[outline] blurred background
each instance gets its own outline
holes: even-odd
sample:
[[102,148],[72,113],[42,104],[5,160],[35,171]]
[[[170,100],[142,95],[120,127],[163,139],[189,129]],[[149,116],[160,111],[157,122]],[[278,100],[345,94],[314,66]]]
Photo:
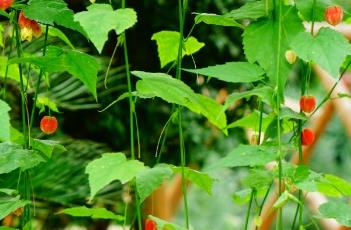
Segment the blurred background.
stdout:
[[[43,83],[41,96],[50,98],[57,104],[58,110],[59,132],[50,138],[59,141],[67,148],[67,152],[54,154],[51,160],[31,172],[35,196],[37,229],[62,229],[80,226],[84,229],[107,229],[109,222],[75,218],[54,214],[66,207],[86,205],[89,189],[84,168],[92,159],[98,158],[101,153],[114,151],[129,154],[129,106],[126,100],[122,101],[103,112],[98,112],[127,90],[127,86],[122,49],[117,49],[117,54],[107,78],[107,89],[104,83],[107,66],[117,40],[116,34],[110,32],[109,39],[100,57],[92,44],[79,34],[69,30],[62,29],[75,47],[96,56],[101,65],[98,84],[98,103],[94,100],[80,82],[71,79],[65,74],[50,75],[50,90]],[[214,183],[213,197],[195,187],[189,187],[189,201],[191,225],[201,230],[217,230],[242,229],[245,214],[247,206],[234,201],[234,192],[242,189],[241,180],[249,173],[245,167],[233,170],[225,169],[217,171],[210,175],[219,179]],[[170,66],[160,69],[156,43],[150,39],[153,34],[162,30],[178,30],[178,2],[163,0],[129,0],[126,5],[135,9],[138,14],[138,23],[127,34],[130,62],[132,70],[140,70],[152,72],[166,72]],[[184,127],[187,162],[195,167],[200,169],[228,153],[240,143],[249,142],[244,129],[238,128],[231,129],[228,136],[224,136],[220,131],[210,125],[204,118],[189,111],[184,111]],[[233,61],[245,60],[242,47],[242,29],[234,27],[223,27],[200,24],[194,28],[192,35],[207,45],[192,57],[184,57],[184,68],[202,67]],[[334,115],[318,143],[310,165],[313,170],[336,174],[351,181],[351,141],[338,116]],[[141,158],[147,165],[152,166],[156,163],[155,153],[161,132],[170,116],[172,107],[160,100],[144,100],[138,99],[136,107],[140,140]],[[184,73],[183,80],[197,92],[216,98],[218,102],[223,102],[227,94],[251,88],[249,84],[228,84],[212,79],[208,82],[201,76]],[[186,35],[194,23],[194,12],[203,12],[223,14],[239,7],[248,1],[240,0],[203,0],[189,2],[189,9],[186,19]],[[99,194],[94,204],[95,208],[102,206],[119,213],[123,213],[129,189],[115,181]],[[179,164],[179,144],[177,126],[171,122],[163,148],[161,162]],[[11,115],[13,125],[19,127],[20,117],[19,91],[15,82],[8,81],[6,85],[8,89],[6,100],[12,107]],[[227,112],[229,122],[239,119],[257,107],[256,99],[241,100]],[[301,67],[297,65],[295,71],[291,76],[287,93],[288,98],[299,99],[299,75]],[[326,92],[317,78],[313,75],[311,92],[321,101]],[[76,12],[83,11],[91,3],[87,0],[68,0],[69,7]],[[10,187],[16,187],[17,175],[13,174],[0,177],[0,183]],[[40,52],[43,37],[25,45],[26,52]],[[183,221],[183,209],[181,205],[173,221],[182,225]],[[57,39],[50,37],[49,44],[65,45]],[[36,136],[40,138],[39,121],[42,113],[36,121]],[[7,29],[7,24],[3,23],[5,38],[10,33]],[[115,9],[120,7],[120,1],[112,0]],[[286,215],[291,216],[293,212],[286,211]],[[109,1],[95,1],[99,3],[109,3]],[[134,212],[132,204],[129,211]],[[317,229],[313,225],[308,229]]]

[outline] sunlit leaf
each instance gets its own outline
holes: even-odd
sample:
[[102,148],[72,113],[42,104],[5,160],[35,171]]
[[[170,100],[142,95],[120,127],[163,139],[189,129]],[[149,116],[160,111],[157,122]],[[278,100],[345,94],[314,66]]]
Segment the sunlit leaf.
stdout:
[[[151,39],[156,41],[158,49],[158,55],[160,60],[161,68],[165,67],[169,63],[177,60],[179,48],[180,36],[179,32],[175,31],[163,31],[153,34]],[[200,42],[194,37],[190,36],[185,40],[182,54],[183,58],[186,55],[191,55],[199,51],[205,44]]]
[[198,24],[202,22],[206,24],[213,25],[221,26],[236,27],[243,27],[243,26],[231,18],[221,15],[206,13],[200,13],[202,14],[198,14],[195,18],[195,23]]
[[90,195],[90,200],[102,189],[113,181],[118,180],[123,184],[135,178],[145,167],[143,163],[139,161],[135,160],[127,160],[123,153],[104,153],[102,157],[93,161],[88,164],[86,168],[86,172],[89,176]]
[[93,219],[110,219],[120,221],[124,220],[124,217],[120,215],[117,215],[112,212],[107,210],[104,208],[88,208],[84,206],[80,206],[82,207],[76,207],[64,209],[63,211],[59,212],[59,214],[65,214],[76,217],[90,217]]
[[263,79],[263,75],[265,74],[264,70],[257,65],[245,62],[230,62],[220,65],[210,66],[205,68],[195,69],[184,69],[185,71],[193,73],[207,76],[219,79],[219,80],[227,82],[238,83],[254,82]]
[[118,34],[122,33],[129,28],[131,28],[137,21],[137,17],[136,13],[133,9],[129,8],[114,10],[111,5],[107,4],[93,4],[87,7],[88,11],[78,12],[74,17],[75,20],[79,22],[94,45],[100,54],[105,43],[108,39],[108,34],[112,29]]
[[223,110],[222,106],[212,99],[204,96],[200,94],[196,94],[191,88],[181,81],[174,78],[166,74],[162,73],[150,73],[138,71],[133,71],[132,74],[142,79],[137,82],[137,87],[138,96],[153,97],[159,97],[166,101],[166,102],[181,105],[187,108],[196,113],[202,114],[204,116],[212,123],[225,132],[226,122],[226,117]]
[[351,55],[351,46],[345,37],[340,33],[328,28],[322,28],[314,38],[310,33],[305,32],[301,33],[292,40],[291,47],[303,61],[311,61],[317,64],[329,73],[335,78],[339,78],[339,70],[345,59],[347,55]]

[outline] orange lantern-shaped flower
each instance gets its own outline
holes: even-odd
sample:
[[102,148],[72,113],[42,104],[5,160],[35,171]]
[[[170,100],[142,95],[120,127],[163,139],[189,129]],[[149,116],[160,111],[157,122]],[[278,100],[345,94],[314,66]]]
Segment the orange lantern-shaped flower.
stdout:
[[33,37],[37,38],[41,36],[42,32],[40,25],[34,20],[29,19],[25,17],[23,11],[21,11],[19,15],[18,22],[19,27],[21,32],[21,40],[23,41],[28,40],[26,41],[31,41]]

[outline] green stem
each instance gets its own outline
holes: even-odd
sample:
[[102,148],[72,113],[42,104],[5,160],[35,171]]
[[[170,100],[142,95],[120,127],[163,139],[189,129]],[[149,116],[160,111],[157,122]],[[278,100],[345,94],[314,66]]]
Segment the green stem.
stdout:
[[132,95],[131,77],[130,70],[129,61],[127,44],[126,37],[125,33],[121,36],[123,36],[123,42],[124,56],[126,68],[127,81],[129,96],[129,109],[130,129],[130,140],[131,158],[134,159],[135,159],[135,155],[134,138],[134,118],[133,114],[134,110],[134,103]]
[[[31,112],[31,114],[28,131],[29,135],[29,138],[31,137],[31,133],[30,132],[33,125],[35,114],[37,100],[39,92],[41,80],[42,76],[43,76],[44,72],[41,68],[40,71],[36,84],[36,88],[35,88],[33,104]],[[46,52],[46,51],[48,36],[49,25],[46,25],[43,50],[42,55],[43,56],[45,56]],[[31,143],[29,139],[29,146],[30,147],[31,147]]]
[[[277,126],[278,148],[278,158],[279,178],[279,197],[282,193],[282,185],[283,187],[282,180],[282,153],[281,132],[280,110],[281,105],[280,96],[281,98],[280,73],[281,64],[280,66],[281,56],[281,52],[282,20],[282,2],[283,1],[279,0],[278,5],[279,6],[275,5],[275,10],[278,6],[278,11],[275,11],[277,14],[276,20],[278,20],[278,35],[277,54],[276,79],[276,88],[277,92],[276,96],[277,108]],[[283,226],[282,219],[282,208],[278,208],[278,216],[277,229],[281,230],[283,229],[282,224]]]
[[[183,200],[185,212],[184,213],[186,227],[188,230],[190,226],[189,223],[189,214],[187,198],[187,185],[185,180],[185,176],[186,158],[183,133],[182,122],[182,115],[181,106],[179,106],[178,115],[178,126],[180,146],[181,167],[182,181],[182,186]],[[184,25],[187,2],[186,0],[178,0],[179,31],[180,35],[179,42],[177,63],[176,74],[176,78],[180,80],[181,80],[182,57],[182,53],[184,40]]]
[[[8,63],[6,65],[4,80],[4,87],[2,93],[2,98],[5,99],[6,95],[6,82],[8,75],[9,66]],[[10,41],[10,47],[9,52],[7,56],[7,63],[8,62],[12,53],[13,47],[13,40],[15,31],[13,29],[12,34]]]
[[[326,101],[328,101],[328,100],[335,89],[337,85],[340,81],[348,69],[351,65],[351,59],[347,64],[343,71],[341,73],[338,80],[334,84],[331,89],[327,94],[317,106],[315,110],[310,114],[310,116],[314,115],[318,110],[319,108],[323,106]],[[308,121],[306,121],[302,124],[304,124]]]
[[253,200],[254,197],[256,192],[255,189],[252,189],[250,197],[249,205],[247,211],[246,216],[244,229],[247,230],[248,228],[249,219],[250,215],[251,208]]
[[[130,130],[130,143],[131,159],[135,159],[134,137],[134,112],[135,106],[132,95],[131,77],[130,70],[129,62],[128,51],[126,36],[125,32],[120,36],[122,36],[123,44],[123,49],[126,68],[127,81],[129,96],[129,110]],[[140,204],[137,193],[137,189],[135,186],[136,195],[135,195],[138,226],[139,229],[142,229],[142,220],[141,215]],[[122,8],[126,8],[126,0],[122,0]]]
[[[20,83],[21,102],[22,122],[22,131],[25,138],[24,148],[28,148],[28,137],[26,121],[26,98],[25,94],[26,94],[24,86],[23,76],[23,72],[22,65],[20,62],[18,65],[19,69]],[[18,25],[18,22],[14,22],[14,27],[16,35],[16,44],[17,56],[20,58],[22,55],[21,48],[20,33]],[[18,10],[17,12],[14,18],[18,18]]]

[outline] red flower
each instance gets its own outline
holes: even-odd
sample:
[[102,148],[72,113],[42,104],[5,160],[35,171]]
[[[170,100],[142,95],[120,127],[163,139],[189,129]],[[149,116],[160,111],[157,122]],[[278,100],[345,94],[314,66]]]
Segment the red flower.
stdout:
[[0,8],[1,10],[5,10],[9,8],[13,3],[13,0],[0,0]]
[[300,103],[300,109],[304,112],[310,113],[311,112],[315,109],[316,101],[314,97],[315,96],[302,96],[300,99],[299,105]]
[[156,222],[150,219],[146,219],[145,221],[145,225],[144,230],[157,230],[157,226]]
[[343,9],[339,6],[330,6],[326,8],[325,13],[325,19],[329,24],[334,26],[338,24],[342,21],[343,17]]
[[309,145],[313,144],[315,139],[315,135],[313,131],[311,129],[307,128],[305,130],[304,128],[301,135],[301,139],[302,145]]
[[48,134],[52,134],[56,131],[58,126],[58,122],[56,118],[57,117],[49,116],[45,116],[41,119],[40,124],[40,129],[41,129],[43,133]]
[[34,20],[33,20],[26,18],[23,12],[24,11],[21,11],[18,18],[18,24],[21,30],[21,37],[22,41],[27,40],[27,41],[31,41],[33,36],[36,37],[36,38],[41,36],[42,32],[40,25]]

